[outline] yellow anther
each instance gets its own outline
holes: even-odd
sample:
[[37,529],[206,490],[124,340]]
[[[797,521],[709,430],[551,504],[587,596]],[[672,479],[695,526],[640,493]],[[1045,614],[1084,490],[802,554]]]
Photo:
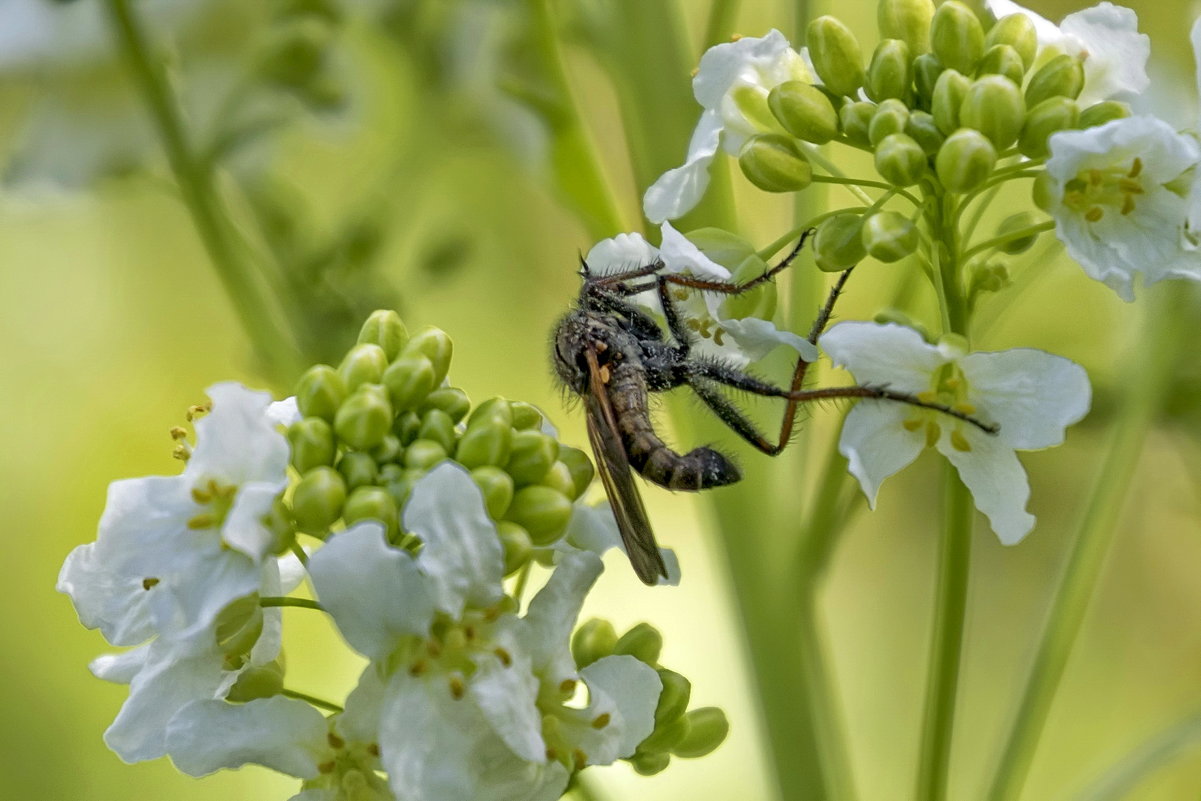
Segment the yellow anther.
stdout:
[[917,399],[927,404],[938,402],[938,396],[934,391],[926,390],[916,394]]
[[442,652],[442,644],[433,638],[426,641],[425,646],[426,652],[433,658],[438,658]]
[[977,408],[973,405],[966,402],[961,402],[956,404],[952,407],[954,410],[970,416],[976,414]]
[[546,757],[548,761],[555,761],[557,758],[557,750],[552,746],[548,746],[545,751]]
[[497,657],[503,666],[507,668],[512,665],[512,658],[508,651],[502,647],[496,647],[493,652]]
[[318,771],[323,774],[328,774],[333,772],[336,766],[336,762],[332,760],[327,762],[322,763],[317,766]]
[[368,754],[374,757],[380,757],[380,749],[377,743],[372,743],[366,746],[366,750]]
[[187,528],[195,530],[199,530],[212,528],[216,522],[212,514],[203,513],[195,516],[187,521]]
[[411,664],[408,671],[411,676],[419,676],[427,670],[428,666],[424,660],[418,659]]
[[176,446],[172,452],[172,457],[178,460],[187,462],[189,460],[192,452],[191,446],[185,442]]
[[922,427],[923,421],[919,418],[913,417],[915,418],[908,418],[902,422],[902,426],[908,431],[913,432]]
[[739,41],[744,36],[739,33],[735,33],[730,36],[730,41],[733,42]]
[[959,430],[954,430],[951,434],[950,439],[952,446],[957,450],[963,452],[969,452],[973,449],[970,443]]
[[1099,169],[1093,168],[1086,171],[1088,183],[1094,186],[1098,186],[1102,184],[1104,179],[1104,173]]
[[1124,197],[1121,210],[1121,215],[1128,215],[1135,210],[1134,194],[1126,194]]
[[453,675],[448,679],[448,684],[451,695],[455,700],[460,700],[465,694],[465,684],[461,676]]
[[576,770],[583,770],[587,765],[587,756],[581,749],[575,749],[573,752],[573,759]]
[[1131,178],[1135,178],[1140,175],[1143,167],[1143,164],[1140,157],[1134,157],[1130,171],[1126,174]]
[[682,301],[688,299],[688,291],[682,288],[672,290],[672,297],[677,300]]
[[186,438],[188,433],[187,430],[182,427],[177,426],[171,428],[169,432],[172,439],[179,440]]
[[695,67],[691,70],[690,75],[690,77],[695,78],[699,72],[699,67]]
[[943,383],[944,387],[949,390],[957,390],[962,384],[961,379],[957,376],[953,376],[946,379]]
[[1101,220],[1104,215],[1103,210],[1098,206],[1092,206],[1085,212],[1084,217],[1087,221],[1095,223]]
[[713,339],[716,345],[721,346],[725,345],[722,339],[723,334],[725,333],[723,329],[719,327],[715,330],[714,334]]
[[143,589],[148,591],[155,586],[160,583],[160,579],[151,577],[143,579],[142,584]]
[[191,491],[192,499],[198,504],[206,504],[212,501],[213,496],[210,491],[195,487]]
[[1144,194],[1144,190],[1140,182],[1132,179],[1124,178],[1118,181],[1118,189],[1124,193],[1133,194]]
[[333,732],[329,732],[327,735],[327,741],[332,749],[342,749],[345,745],[345,741]]
[[464,625],[463,630],[465,640],[469,643],[476,639],[477,633],[474,627],[470,625]]
[[493,622],[498,619],[501,614],[500,608],[496,606],[493,606],[483,610],[483,617],[486,622]]
[[927,423],[926,430],[926,447],[932,447],[936,445],[940,438],[941,434],[941,430],[938,424],[932,421]]
[[600,730],[608,726],[611,721],[611,715],[607,712],[601,714],[594,718],[591,724],[594,729]]
[[560,691],[565,694],[573,693],[576,686],[576,680],[570,678],[563,680],[559,686]]

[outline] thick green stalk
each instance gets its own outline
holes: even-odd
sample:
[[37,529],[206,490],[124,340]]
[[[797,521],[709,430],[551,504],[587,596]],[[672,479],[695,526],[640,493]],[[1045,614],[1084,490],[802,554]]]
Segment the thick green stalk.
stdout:
[[1147,433],[1159,412],[1181,348],[1180,321],[1185,319],[1191,294],[1178,284],[1168,283],[1157,288],[1156,302],[1146,317],[1144,334],[1124,363],[1132,366],[1125,378],[1127,391],[1122,415],[1113,430],[1107,452],[1076,533],[1075,542],[1050,611],[988,796],[991,801],[1012,801],[1019,797],[1027,777],[1053,700],[1094,592],[1120,516]]
[[945,480],[944,498],[945,516],[937,588],[937,593],[928,669],[923,731],[916,797],[922,801],[941,801],[946,798],[955,707],[963,644],[974,508],[971,495],[960,480],[954,467],[949,462],[944,466]]
[[253,276],[233,237],[231,225],[219,200],[212,173],[190,145],[178,107],[163,69],[152,53],[150,44],[128,0],[105,0],[117,42],[127,61],[144,100],[195,227],[241,323],[250,337],[259,357],[279,376],[290,376],[298,357],[294,345],[276,324],[267,298]]

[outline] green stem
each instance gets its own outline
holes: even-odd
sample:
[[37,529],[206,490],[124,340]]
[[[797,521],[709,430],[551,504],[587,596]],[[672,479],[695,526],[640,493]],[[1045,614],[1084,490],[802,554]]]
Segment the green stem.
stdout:
[[993,780],[988,798],[992,801],[1011,801],[1019,796],[1029,772],[1042,731],[1110,548],[1147,432],[1156,418],[1176,365],[1181,346],[1177,321],[1189,319],[1187,309],[1193,295],[1174,283],[1159,286],[1156,306],[1146,314],[1144,334],[1124,364],[1132,365],[1134,374],[1126,376],[1128,390],[1123,414],[1112,432],[1107,451],[1076,532],[1074,544],[1055,596]]
[[284,597],[275,597],[269,596],[258,599],[261,607],[292,607],[312,609],[320,611],[325,611],[324,607],[320,605],[317,601],[302,598]]
[[999,247],[1009,242],[1028,237],[1037,235],[1044,232],[1054,230],[1056,224],[1052,219],[1048,221],[1023,228],[984,241],[966,250],[963,254],[962,258],[965,262],[980,252]]
[[1127,798],[1145,780],[1166,764],[1201,746],[1201,713],[1196,711],[1141,743],[1126,756],[1114,764],[1082,793],[1077,797],[1091,801],[1120,801]]
[[866,187],[886,190],[887,194],[879,200],[872,200],[870,196],[863,192],[860,198],[860,193],[856,193],[857,197],[865,202],[869,203],[874,207],[879,207],[882,202],[894,196],[901,196],[908,200],[916,207],[921,207],[921,201],[910,193],[888,183],[874,180],[834,176],[813,175],[811,179],[812,183],[820,183],[833,184],[851,187]]
[[944,466],[945,482],[945,517],[927,681],[923,731],[916,797],[922,801],[940,801],[946,799],[955,707],[964,633],[974,509],[971,496],[960,480],[954,467],[948,463]]
[[342,712],[343,708],[337,704],[306,694],[284,688],[279,693],[284,696],[307,702],[313,706],[333,712]]
[[147,107],[194,225],[240,321],[250,338],[259,357],[279,375],[288,375],[297,362],[296,349],[278,325],[273,325],[270,305],[240,254],[217,193],[212,174],[190,145],[178,106],[161,65],[152,56],[149,42],[128,0],[106,0],[107,9],[119,47],[123,52]]

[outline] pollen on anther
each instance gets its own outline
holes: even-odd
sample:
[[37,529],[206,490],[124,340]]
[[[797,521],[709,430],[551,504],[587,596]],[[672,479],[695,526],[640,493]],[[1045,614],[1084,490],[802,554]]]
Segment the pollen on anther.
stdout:
[[1092,206],[1085,212],[1084,217],[1088,222],[1098,222],[1103,218],[1104,213],[1100,206]]
[[497,647],[494,651],[495,654],[504,667],[510,667],[512,664],[512,657],[505,648]]
[[332,760],[327,762],[322,763],[317,766],[318,771],[323,774],[329,774],[335,769],[336,765],[335,761]]
[[411,664],[408,671],[410,675],[415,677],[424,673],[427,669],[427,663],[423,660],[417,660]]
[[608,726],[611,721],[611,714],[606,712],[599,715],[591,721],[591,726],[595,729],[599,730]]
[[426,650],[429,655],[434,658],[439,657],[442,651],[442,646],[437,640],[431,639],[426,641]]
[[559,686],[560,691],[566,694],[573,692],[576,686],[576,680],[569,678],[564,680],[563,680]]
[[374,757],[380,757],[380,749],[377,743],[370,743],[366,748],[367,753]]
[[456,700],[462,699],[465,694],[465,684],[460,676],[455,675],[449,678],[448,683],[451,695]]
[[187,528],[194,530],[200,530],[210,528],[214,525],[215,521],[214,517],[209,514],[203,513],[195,516],[187,521]]
[[1134,211],[1136,207],[1133,194],[1126,194],[1124,197],[1121,212],[1122,215],[1128,215]]
[[548,746],[545,751],[546,757],[548,761],[553,761],[557,759],[557,750],[552,746]]
[[902,422],[902,426],[908,431],[913,432],[922,427],[923,421],[919,418],[913,417],[915,418],[908,418]]
[[941,435],[941,429],[939,425],[931,421],[927,423],[926,432],[926,447],[932,447],[936,445]]
[[143,579],[142,584],[143,589],[148,591],[155,586],[160,583],[160,579],[151,577]]
[[187,437],[188,432],[185,428],[177,426],[171,428],[169,432],[172,439],[177,440],[181,440]]
[[587,765],[587,756],[581,749],[575,749],[573,752],[573,760],[576,770],[583,770]]
[[345,741],[333,732],[329,732],[327,735],[327,741],[332,749],[342,749],[345,745]]
[[213,495],[208,491],[195,486],[191,491],[191,496],[194,502],[198,504],[206,504],[212,501]]
[[1143,167],[1143,163],[1139,157],[1134,157],[1131,168],[1127,175],[1131,178],[1135,178],[1140,175]]
[[969,452],[973,449],[970,443],[960,431],[956,430],[951,433],[950,440],[953,447],[957,450],[963,452]]

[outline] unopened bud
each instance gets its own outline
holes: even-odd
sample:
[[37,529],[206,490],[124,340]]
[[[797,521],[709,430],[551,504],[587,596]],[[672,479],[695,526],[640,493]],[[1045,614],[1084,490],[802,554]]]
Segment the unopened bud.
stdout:
[[914,84],[917,95],[917,105],[928,110],[931,106],[937,81],[939,77],[946,68],[933,53],[924,53],[916,58],[913,63]]
[[[997,228],[996,236],[1000,237],[1029,228],[1035,224],[1035,216],[1029,212],[1020,212],[1006,217]],[[1001,252],[1011,255],[1016,255],[1030,250],[1039,235],[1035,233],[1020,238],[1011,240],[999,248]]]
[[1038,47],[1037,33],[1033,22],[1025,13],[1014,13],[1000,18],[989,30],[985,39],[985,46],[989,48],[998,45],[1006,45],[1013,48],[1021,59],[1023,66],[1023,73],[1031,68],[1037,55]]
[[949,136],[937,155],[935,163],[936,171],[940,181],[949,191],[962,193],[972,190],[989,177],[995,166],[997,158],[996,150],[988,139],[978,131],[968,128],[962,128]]
[[425,470],[444,460],[448,457],[448,452],[440,443],[433,440],[417,438],[405,449],[404,460],[405,468]]
[[428,358],[434,369],[434,387],[439,386],[445,378],[449,369],[453,351],[453,344],[449,336],[442,330],[428,325],[414,333],[404,347],[402,354],[414,355],[419,353]]
[[571,637],[571,652],[577,668],[581,670],[599,659],[612,655],[618,639],[614,627],[608,620],[593,618],[583,624]]
[[559,454],[559,460],[567,466],[572,476],[574,487],[573,497],[577,498],[584,493],[590,484],[595,474],[595,468],[586,453],[579,449],[567,446],[560,445]]
[[935,86],[931,106],[931,112],[939,129],[948,136],[960,127],[959,112],[972,82],[961,73],[953,69],[946,69],[940,74]]
[[905,312],[894,307],[890,307],[881,310],[873,316],[873,321],[880,324],[897,324],[916,331],[927,342],[932,342],[930,335],[923,325]]
[[279,694],[283,688],[283,665],[276,660],[265,665],[250,665],[243,668],[234,684],[226,694],[225,699],[232,703],[245,703],[255,699],[272,697]]
[[335,449],[333,432],[329,424],[321,417],[307,417],[288,427],[287,436],[291,450],[291,463],[301,474],[314,467],[333,464]]
[[502,520],[497,523],[498,536],[502,545],[504,556],[504,575],[510,575],[525,566],[533,555],[533,545],[529,533],[519,525],[511,521]]
[[490,517],[494,519],[500,519],[508,509],[514,495],[515,490],[513,478],[504,470],[495,466],[487,465],[471,471],[471,476],[483,494],[485,506]]
[[667,722],[656,725],[651,735],[646,738],[638,747],[639,752],[652,753],[670,753],[675,746],[682,742],[689,732],[690,728],[690,722],[685,715],[680,715]]
[[748,139],[741,148],[738,159],[742,172],[753,185],[767,192],[787,192],[798,191],[809,185],[812,179],[812,169],[808,159],[795,138],[781,134],[759,134]]
[[861,240],[861,218],[858,214],[844,213],[827,219],[820,223],[814,241],[814,253],[817,266],[825,272],[840,272],[854,266],[867,255]]
[[877,6],[877,20],[880,39],[894,39],[904,41],[910,52],[916,56],[928,51],[931,22],[935,12],[933,0],[880,0]]
[[1039,209],[1049,213],[1057,206],[1061,199],[1058,194],[1054,179],[1047,172],[1043,171],[1036,176],[1032,186],[1032,200]]
[[549,545],[561,537],[564,532],[572,514],[572,501],[561,493],[548,487],[537,485],[531,485],[517,490],[505,517],[520,525],[527,530],[535,546],[541,547]]
[[656,728],[669,723],[681,717],[686,713],[691,691],[691,683],[686,677],[674,671],[664,668],[659,668],[657,672],[662,683],[662,689],[655,709],[654,718]]
[[961,126],[978,130],[990,140],[998,151],[1003,150],[1015,142],[1025,121],[1026,108],[1020,88],[1009,79],[999,75],[987,75],[972,83],[960,108],[959,121]]
[[905,133],[894,133],[884,138],[877,146],[875,154],[875,166],[880,175],[895,186],[901,187],[910,186],[917,183],[927,171],[927,157],[921,146]]
[[670,765],[671,754],[664,752],[647,752],[639,751],[627,760],[638,774],[644,776],[650,776],[660,773]]
[[390,310],[377,310],[370,315],[361,328],[357,341],[361,344],[375,344],[381,347],[389,362],[397,357],[408,340],[408,331],[397,312]]
[[430,392],[420,410],[424,412],[430,409],[439,409],[447,414],[455,425],[460,422],[467,414],[470,409],[470,401],[467,395],[462,389],[454,387],[441,387]]
[[387,389],[393,405],[398,412],[416,409],[423,405],[436,385],[436,370],[429,358],[419,353],[408,353],[407,350],[384,370],[382,380]]
[[447,413],[439,409],[431,409],[424,414],[416,438],[434,441],[440,445],[445,453],[454,451],[456,435],[453,421]]
[[495,397],[487,400],[475,408],[468,418],[467,427],[469,429],[475,426],[489,422],[494,422],[510,428],[514,422],[510,402],[501,397]]
[[383,348],[375,344],[368,343],[354,346],[343,359],[338,370],[348,392],[353,392],[362,384],[380,384],[389,361]]
[[1062,54],[1050,60],[1035,73],[1026,87],[1025,96],[1027,106],[1032,108],[1052,97],[1064,97],[1075,100],[1079,95],[1084,85],[1084,73],[1082,63],[1076,56]]
[[910,50],[905,41],[889,38],[881,41],[876,47],[866,74],[866,93],[870,99],[879,102],[892,98],[903,99],[909,92],[913,77]]
[[539,484],[555,489],[574,501],[579,497],[569,468],[562,461],[555,461],[538,480]]
[[964,74],[971,74],[984,51],[984,31],[979,19],[971,9],[957,0],[948,0],[937,8],[932,20],[930,37],[932,50],[943,64]]
[[367,450],[379,444],[390,431],[393,418],[393,411],[386,391],[377,384],[363,384],[340,407],[335,417],[334,429],[340,439],[352,447],[361,450]]
[[1040,159],[1048,155],[1048,138],[1057,131],[1073,129],[1079,126],[1081,121],[1081,114],[1076,101],[1063,97],[1053,97],[1045,100],[1029,111],[1018,142],[1020,152],[1029,158]]
[[222,609],[216,618],[213,634],[218,648],[227,656],[243,656],[248,654],[261,635],[263,628],[263,615],[257,594],[236,599]]
[[344,480],[340,474],[331,467],[322,466],[314,468],[305,474],[295,487],[292,500],[293,513],[299,530],[318,536],[323,536],[329,528],[341,515],[346,496],[346,488]]
[[839,121],[842,132],[853,145],[866,146],[870,144],[868,131],[876,110],[875,104],[864,101],[855,101],[844,104],[839,110]]
[[1025,72],[1025,66],[1021,56],[1013,47],[1005,44],[995,44],[987,50],[977,66],[976,75],[1000,75],[1007,78],[1019,86],[1023,83]]
[[788,81],[773,88],[768,97],[768,105],[774,116],[787,132],[800,139],[817,144],[824,144],[838,135],[838,114],[829,97],[818,88],[804,81]]
[[1009,286],[1010,282],[1008,271],[1005,265],[991,262],[976,267],[973,271],[969,290],[974,293],[985,292],[997,292]]
[[880,211],[864,219],[862,225],[862,240],[868,255],[887,263],[895,262],[913,253],[917,247],[918,237],[916,228],[911,220],[899,213],[891,211]]
[[379,477],[377,463],[371,456],[364,452],[358,451],[346,452],[339,461],[337,468],[345,481],[348,490],[353,491],[362,486],[376,484]]
[[704,756],[716,749],[725,739],[729,731],[729,724],[725,714],[721,709],[714,707],[706,707],[689,711],[686,716],[690,723],[689,731],[685,738],[673,748],[672,753],[676,756],[684,758],[695,758]]
[[512,430],[510,426],[496,420],[492,420],[469,425],[458,441],[454,455],[456,460],[469,470],[486,465],[502,466],[508,461],[512,438]]
[[347,393],[344,382],[333,367],[318,364],[312,367],[304,373],[297,384],[296,394],[298,409],[304,417],[320,417],[328,422],[332,422]]
[[826,87],[836,95],[855,96],[865,80],[864,61],[860,46],[850,29],[835,17],[827,15],[812,20],[808,26],[806,39],[815,70]]
[[902,101],[895,99],[889,99],[879,104],[873,116],[868,130],[869,140],[873,146],[877,146],[886,137],[893,134],[902,132],[909,115],[909,110]]
[[350,493],[343,510],[343,518],[348,526],[356,522],[369,519],[380,521],[390,533],[398,529],[398,508],[392,495],[385,488],[374,486],[361,486]]
[[912,111],[905,125],[905,133],[919,144],[924,154],[929,157],[936,155],[946,137],[939,129],[933,117],[930,113],[922,111]]
[[510,401],[513,428],[518,430],[533,429],[539,429],[543,422],[543,417],[538,408],[531,404],[520,401]]
[[1112,100],[1107,100],[1095,104],[1081,111],[1079,119],[1079,127],[1083,129],[1102,125],[1108,122],[1131,116],[1131,109],[1127,104]]
[[416,439],[421,425],[422,418],[416,413],[411,411],[400,413],[393,425],[393,432],[403,446],[406,446]]
[[382,465],[395,462],[401,457],[403,448],[398,437],[394,433],[390,433],[384,436],[382,441],[368,452],[371,457],[377,464]]
[[655,627],[648,623],[644,622],[635,625],[619,638],[614,647],[613,653],[633,656],[648,665],[657,668],[663,643],[662,635]]
[[396,467],[397,471],[381,471],[381,481],[384,487],[392,497],[398,509],[402,509],[407,501],[414,485],[424,476],[426,471],[421,469],[404,468],[394,465],[388,467]]

